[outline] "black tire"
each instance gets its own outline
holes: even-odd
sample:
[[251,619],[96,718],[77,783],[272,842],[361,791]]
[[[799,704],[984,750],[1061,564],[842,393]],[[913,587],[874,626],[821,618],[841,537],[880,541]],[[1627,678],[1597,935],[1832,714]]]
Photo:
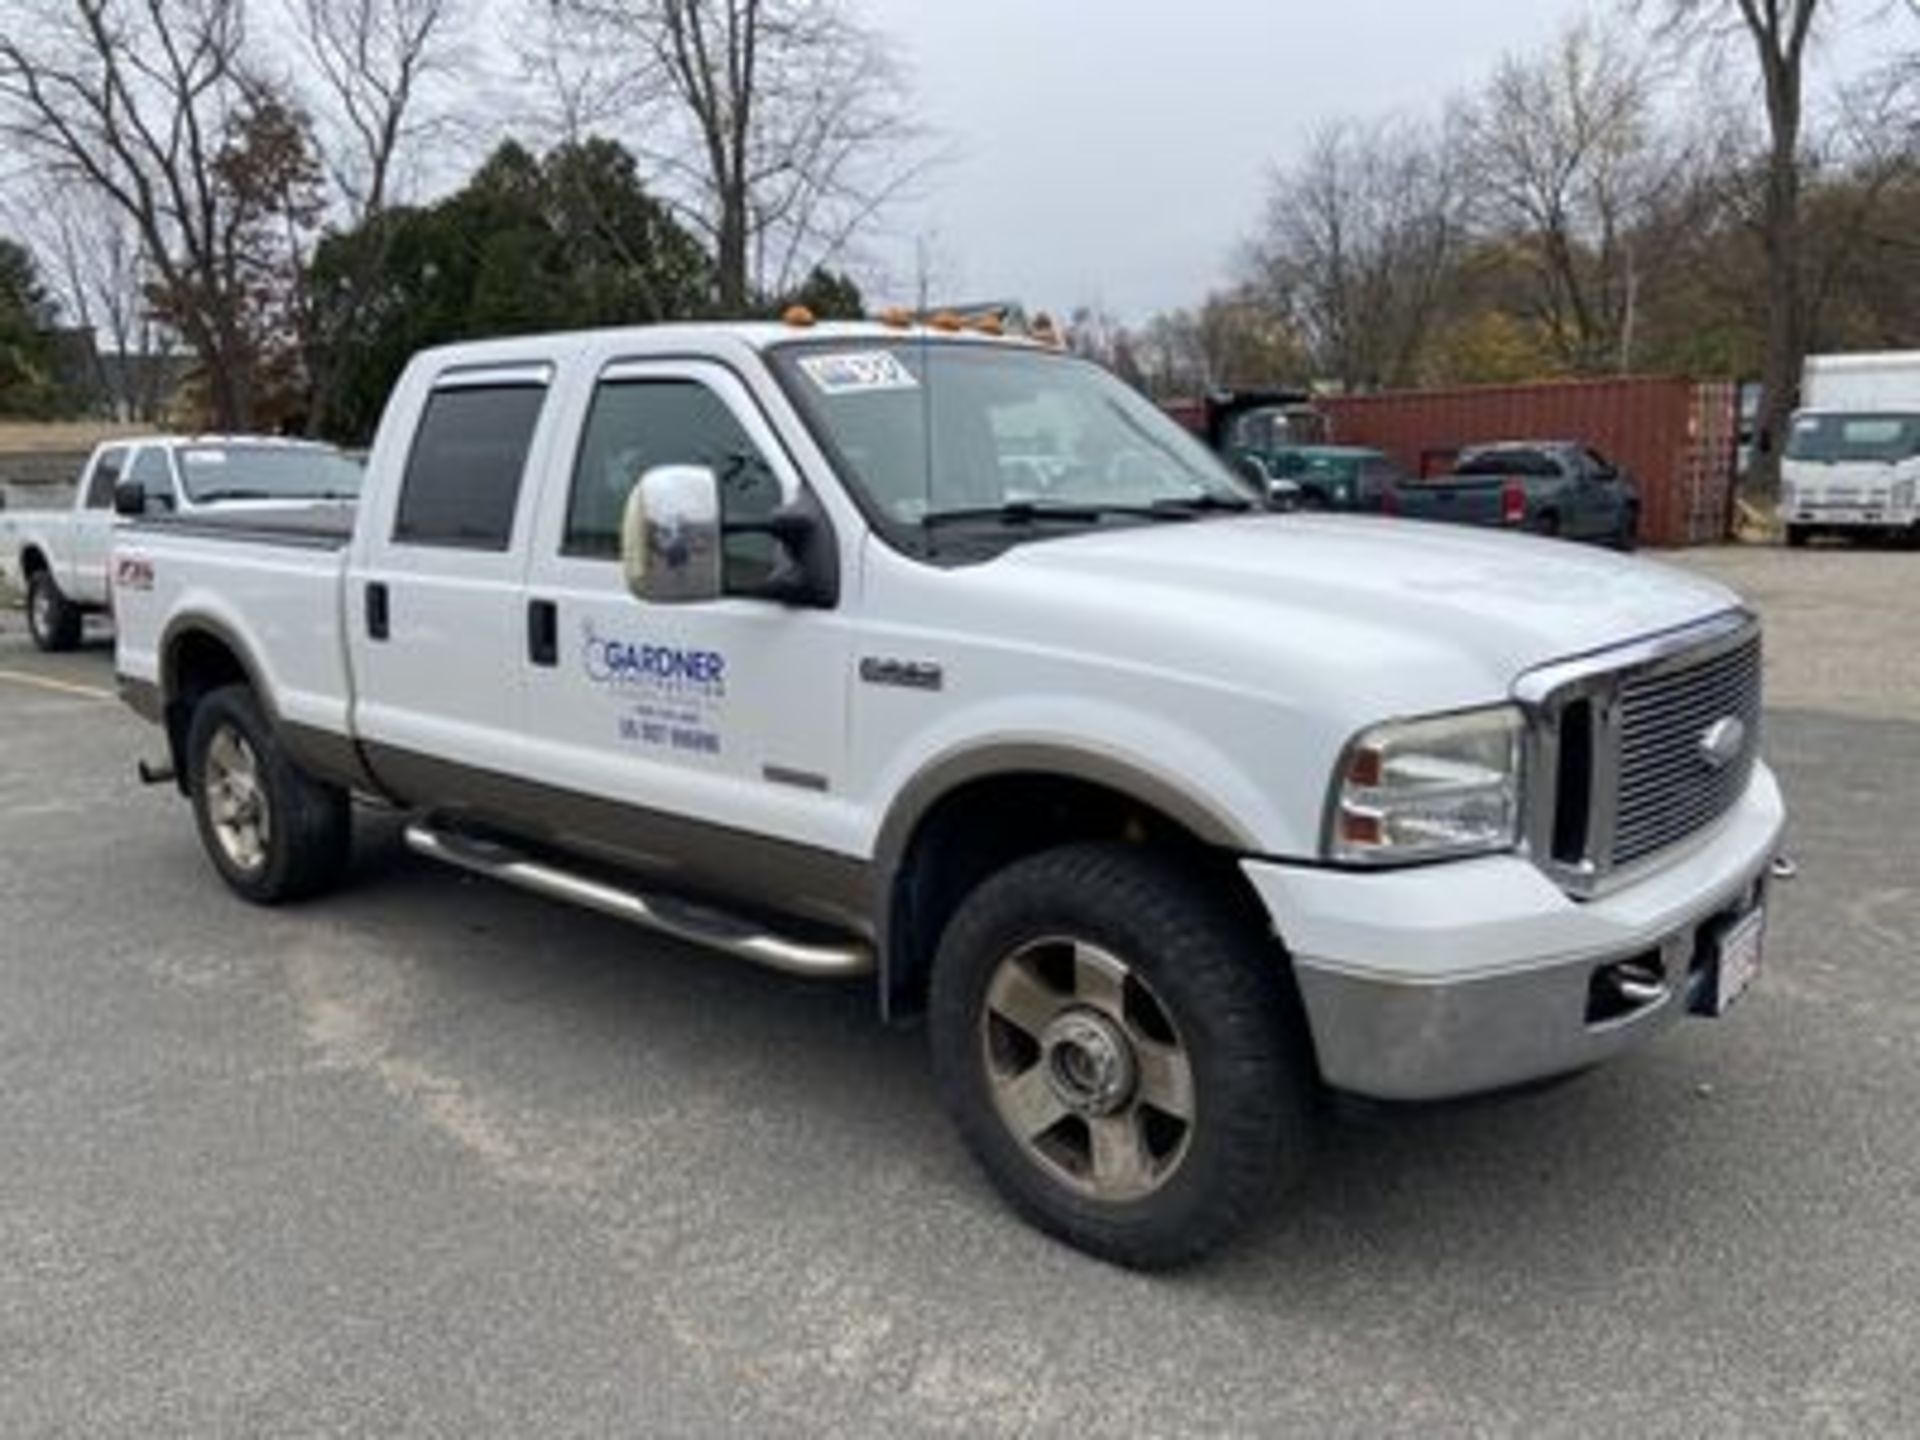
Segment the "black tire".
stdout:
[[83,612],[66,599],[50,572],[43,569],[34,573],[28,581],[27,604],[28,627],[31,638],[39,650],[50,653],[71,651],[77,647],[82,637]]
[[[268,905],[313,896],[337,886],[347,870],[351,848],[351,809],[347,792],[310,777],[288,756],[266,721],[250,689],[236,684],[209,693],[194,708],[186,742],[188,787],[202,843],[218,874],[235,893],[255,904]],[[249,788],[267,818],[256,855],[237,853],[222,836],[214,811],[230,792],[218,794],[220,763],[209,764],[217,742],[230,754],[232,745],[251,757],[254,782]]]
[[1807,545],[1811,533],[1808,526],[1790,524],[1785,527],[1785,543],[1790,548],[1803,548]]
[[1614,548],[1623,553],[1631,553],[1637,549],[1638,541],[1639,513],[1637,506],[1628,506],[1623,509],[1620,522],[1614,538]]
[[[1191,1261],[1229,1239],[1305,1172],[1317,1085],[1307,1031],[1282,955],[1231,899],[1164,856],[1118,844],[1079,844],[1037,854],[993,875],[963,902],[941,939],[935,961],[929,1018],[935,1079],[941,1098],[972,1152],[1010,1205],[1036,1226],[1097,1257],[1133,1268],[1160,1268]],[[1144,1154],[1168,1117],[1151,1106],[1145,1066],[1124,1068],[1135,1080],[1125,1116],[1088,1120],[1069,1111],[1027,1140],[1002,1115],[1000,1096],[1009,1093],[994,1046],[1004,1023],[988,999],[1005,968],[1063,945],[1075,973],[1086,950],[1124,962],[1126,1005],[1150,1004],[1185,1064],[1188,1120],[1169,1159],[1149,1158],[1165,1170],[1146,1193],[1126,1198],[1097,1196],[1092,1125],[1123,1117]],[[1079,1185],[1037,1151],[1042,1142],[1071,1151],[1077,1124],[1089,1162]],[[1020,1070],[1057,1091],[1061,1052],[1036,1046]],[[1085,1007],[1071,995],[1062,1002],[1084,1015]]]

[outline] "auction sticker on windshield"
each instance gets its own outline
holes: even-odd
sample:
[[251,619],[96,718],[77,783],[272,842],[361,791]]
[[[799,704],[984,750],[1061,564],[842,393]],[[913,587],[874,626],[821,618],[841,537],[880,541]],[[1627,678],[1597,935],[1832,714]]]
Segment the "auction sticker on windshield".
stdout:
[[865,392],[915,390],[919,387],[916,378],[890,351],[821,354],[801,357],[798,362],[799,367],[823,393],[831,395]]

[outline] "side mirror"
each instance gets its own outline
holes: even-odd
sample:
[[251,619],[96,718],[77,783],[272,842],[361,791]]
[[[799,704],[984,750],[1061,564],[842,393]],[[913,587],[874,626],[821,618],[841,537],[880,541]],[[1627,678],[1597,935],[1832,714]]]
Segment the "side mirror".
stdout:
[[116,482],[113,492],[113,509],[117,516],[132,518],[144,516],[147,510],[147,495],[144,487],[140,482],[124,478]]
[[621,523],[621,563],[626,584],[635,597],[650,604],[694,603],[715,599],[721,594],[723,553],[718,480],[711,468],[673,464],[645,471],[628,494]]

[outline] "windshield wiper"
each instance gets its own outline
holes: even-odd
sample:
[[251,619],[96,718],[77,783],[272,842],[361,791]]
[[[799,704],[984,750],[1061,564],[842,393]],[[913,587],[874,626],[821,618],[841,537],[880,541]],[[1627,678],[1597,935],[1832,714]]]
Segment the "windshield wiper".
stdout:
[[1253,501],[1242,497],[1223,495],[1208,492],[1188,497],[1171,497],[1152,501],[1150,507],[1156,514],[1187,515],[1206,512],[1227,513],[1243,513],[1253,508]]
[[265,490],[245,488],[223,488],[200,492],[194,495],[194,502],[200,504],[232,500],[260,500],[276,498],[273,493]]
[[1094,523],[1111,516],[1150,518],[1189,518],[1177,512],[1163,511],[1148,506],[1018,500],[1000,504],[953,508],[932,512],[922,517],[922,527],[931,528],[945,524],[985,521],[1013,524],[1059,521]]

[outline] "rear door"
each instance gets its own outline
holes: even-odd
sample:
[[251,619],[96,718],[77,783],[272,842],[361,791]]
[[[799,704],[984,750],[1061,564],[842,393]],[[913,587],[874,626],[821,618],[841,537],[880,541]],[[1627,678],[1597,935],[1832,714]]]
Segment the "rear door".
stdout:
[[108,598],[107,571],[112,542],[114,518],[113,501],[114,486],[126,472],[129,453],[126,447],[111,447],[100,452],[84,483],[84,498],[71,514],[69,543],[64,558],[64,571],[58,574],[61,587],[70,598],[82,604],[105,604]]
[[[349,570],[343,607],[355,685],[355,725],[376,774],[395,792],[423,806],[475,791],[475,774],[511,772],[524,762],[524,570],[543,457],[551,441],[550,366],[541,363],[448,369],[432,379],[405,455],[375,456],[375,463],[397,467],[400,482],[379,487],[366,499],[356,564]],[[315,644],[328,633],[316,617]]]

